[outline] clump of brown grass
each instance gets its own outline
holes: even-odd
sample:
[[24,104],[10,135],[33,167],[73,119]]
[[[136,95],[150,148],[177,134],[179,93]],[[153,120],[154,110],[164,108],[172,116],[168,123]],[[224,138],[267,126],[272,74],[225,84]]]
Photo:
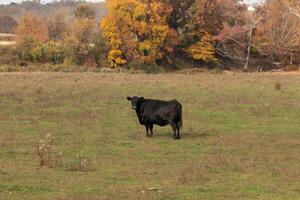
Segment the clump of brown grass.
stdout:
[[42,166],[54,167],[63,165],[62,164],[62,160],[61,157],[62,153],[60,152],[58,153],[53,150],[53,140],[50,134],[47,134],[45,138],[46,139],[41,139],[36,146],[36,154],[39,161],[39,165]]
[[279,81],[278,80],[275,84],[275,90],[278,90],[276,91],[282,90],[282,83]]
[[84,172],[93,171],[96,169],[93,167],[93,163],[87,157],[84,151],[80,151],[76,156],[74,160],[70,162],[66,165],[66,170],[69,171],[75,171]]
[[181,170],[178,173],[176,177],[176,181],[180,184],[185,184],[195,182],[202,183],[208,180],[208,179],[205,174],[206,174],[207,171],[206,166],[200,163],[200,159],[199,161],[197,160],[198,161],[191,162],[187,165]]

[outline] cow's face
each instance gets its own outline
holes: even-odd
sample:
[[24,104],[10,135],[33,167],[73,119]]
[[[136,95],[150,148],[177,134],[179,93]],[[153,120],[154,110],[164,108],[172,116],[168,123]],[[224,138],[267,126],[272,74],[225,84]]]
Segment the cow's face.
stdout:
[[127,100],[130,101],[131,101],[132,105],[132,109],[135,110],[137,110],[139,103],[144,100],[144,97],[138,97],[134,96],[136,97],[127,97]]

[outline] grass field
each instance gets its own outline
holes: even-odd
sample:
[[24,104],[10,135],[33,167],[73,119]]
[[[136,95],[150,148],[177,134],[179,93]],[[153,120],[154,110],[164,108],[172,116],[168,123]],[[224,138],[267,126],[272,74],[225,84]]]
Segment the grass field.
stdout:
[[[0,199],[53,199],[57,200],[70,199],[80,200],[93,199],[105,200],[126,199],[159,199],[163,200],[219,199],[233,200],[238,199],[295,200],[300,198],[300,74],[239,74],[157,75],[109,74],[81,73],[76,74],[50,73],[0,73]],[[138,124],[136,116],[125,97],[134,95],[167,100],[176,99],[183,104],[184,120],[182,140],[172,140],[170,127],[155,127],[155,137],[150,139],[145,137],[145,129]],[[49,148],[41,155],[37,156],[38,148],[44,144]],[[39,159],[45,159],[45,166],[40,166]]]

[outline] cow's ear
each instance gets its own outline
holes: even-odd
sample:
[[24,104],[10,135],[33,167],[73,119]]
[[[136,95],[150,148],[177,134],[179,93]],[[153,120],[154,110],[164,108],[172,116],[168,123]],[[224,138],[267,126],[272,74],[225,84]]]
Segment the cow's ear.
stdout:
[[131,97],[127,97],[127,100],[130,101],[133,99]]
[[140,97],[139,100],[142,101],[144,100],[144,97]]

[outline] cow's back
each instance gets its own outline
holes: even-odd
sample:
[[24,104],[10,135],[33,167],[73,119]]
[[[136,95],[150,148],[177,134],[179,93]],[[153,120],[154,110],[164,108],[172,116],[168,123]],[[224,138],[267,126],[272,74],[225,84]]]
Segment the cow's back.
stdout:
[[163,126],[169,124],[170,120],[175,117],[177,118],[180,117],[181,113],[181,106],[179,102],[177,101],[170,101],[150,100],[144,100],[144,101],[141,108],[143,121],[147,123],[151,123]]
[[162,114],[166,114],[166,112],[176,106],[172,103],[167,101],[153,100],[144,100],[142,107],[144,115],[145,114],[155,114],[159,113]]

